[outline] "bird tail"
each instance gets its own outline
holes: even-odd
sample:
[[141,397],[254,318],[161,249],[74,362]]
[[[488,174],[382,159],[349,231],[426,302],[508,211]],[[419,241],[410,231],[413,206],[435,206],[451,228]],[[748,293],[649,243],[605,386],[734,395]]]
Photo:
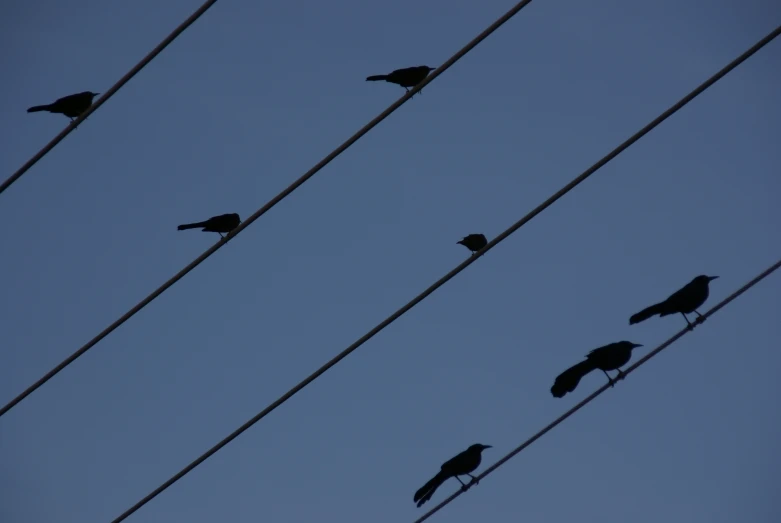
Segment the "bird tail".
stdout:
[[592,361],[587,359],[571,367],[560,374],[556,379],[553,386],[551,388],[551,392],[553,396],[558,398],[563,397],[566,393],[574,391],[578,384],[581,378],[590,372],[596,369],[596,365]]
[[389,75],[374,75],[366,78],[366,81],[378,81],[387,80],[388,76]]
[[416,502],[418,507],[422,506],[427,501],[430,499],[436,490],[448,477],[448,476],[441,471],[436,475],[415,493],[413,500]]
[[34,106],[27,109],[27,112],[30,113],[35,112],[46,111],[50,109],[51,105],[41,105],[39,106]]
[[176,230],[184,230],[191,229],[200,228],[205,226],[205,222],[198,222],[196,223],[192,223],[179,225]]
[[657,314],[664,315],[665,311],[664,308],[664,302],[661,302],[646,308],[630,317],[629,323],[630,325],[638,323],[643,321]]

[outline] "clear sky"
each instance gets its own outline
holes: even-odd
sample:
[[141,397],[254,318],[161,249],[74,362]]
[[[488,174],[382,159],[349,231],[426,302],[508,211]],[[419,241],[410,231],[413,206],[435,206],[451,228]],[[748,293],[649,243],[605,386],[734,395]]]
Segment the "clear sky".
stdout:
[[[456,240],[475,231],[494,237],[779,24],[781,4],[772,0],[536,1],[358,143],[99,345],[0,420],[0,520],[4,523],[107,523],[468,256]],[[475,442],[491,444],[484,463],[492,463],[603,383],[602,373],[587,376],[573,394],[555,400],[548,391],[556,375],[597,346],[624,339],[644,344],[641,356],[685,325],[680,315],[628,326],[629,315],[673,292],[699,273],[718,275],[706,309],[781,257],[781,44],[779,38],[409,313],[129,519],[138,523],[268,523],[331,522],[409,523],[457,488],[450,479],[424,508],[416,509],[411,496],[448,458]],[[4,404],[218,240],[216,234],[176,230],[176,225],[231,211],[247,217],[403,93],[397,85],[364,82],[365,77],[412,65],[439,65],[511,6],[513,0],[270,2],[227,0],[219,3],[0,198],[1,273],[0,402]],[[776,523],[781,520],[781,383],[781,274],[775,274],[519,455],[431,519],[445,522]],[[64,116],[24,110],[85,89],[104,92],[200,4],[200,0],[114,2],[10,0],[1,4],[0,176],[7,177],[69,122]]]

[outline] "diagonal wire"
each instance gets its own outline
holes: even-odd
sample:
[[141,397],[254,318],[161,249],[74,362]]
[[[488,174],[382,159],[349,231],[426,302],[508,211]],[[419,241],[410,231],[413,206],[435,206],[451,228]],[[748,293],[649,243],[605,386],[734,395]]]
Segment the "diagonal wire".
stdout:
[[231,239],[286,197],[397,109],[425,86],[460,59],[533,0],[522,0],[456,53],[441,66],[434,71],[422,82],[403,96],[362,128],[341,145],[242,223],[231,233],[210,248],[118,319],[0,409],[0,417],[32,393],[115,330],[210,256]]
[[203,5],[182,23],[103,95],[84,113],[75,119],[70,124],[12,175],[0,185],[0,193],[2,193],[48,153],[83,121],[136,75],[182,33],[208,10],[218,0],[207,0]]
[[177,473],[111,522],[119,523],[128,517],[224,447],[328,370],[452,278],[463,270],[488,250],[515,231],[605,164],[685,105],[781,33],[781,25],[776,30],[733,61],[645,127],[619,146],[550,198],[489,243],[484,249],[469,258],[371,330],[260,412]]
[[[611,386],[608,382],[604,385],[538,432],[488,468],[476,477],[477,481],[481,480],[522,451],[604,392]],[[776,270],[781,266],[781,259],[729,296],[720,302],[694,321],[693,325],[697,326]],[[622,372],[624,376],[628,375],[646,362],[690,331],[687,326]],[[467,490],[459,490],[441,502],[415,521],[414,523],[422,523]]]

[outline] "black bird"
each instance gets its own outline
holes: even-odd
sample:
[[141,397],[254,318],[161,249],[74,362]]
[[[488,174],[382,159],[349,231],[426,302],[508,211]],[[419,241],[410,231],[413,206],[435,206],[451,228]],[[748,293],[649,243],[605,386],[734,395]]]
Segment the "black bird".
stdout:
[[409,92],[409,88],[413,88],[418,84],[425,79],[429,72],[436,69],[428,66],[417,66],[401,69],[397,69],[386,75],[376,75],[367,77],[365,81],[385,81],[399,85],[405,88]]
[[463,245],[467,248],[474,253],[484,248],[488,244],[486,237],[482,234],[470,234],[456,243]]
[[623,379],[623,374],[619,368],[631,360],[632,349],[643,345],[625,341],[620,341],[595,349],[588,353],[585,360],[567,369],[557,377],[551,389],[552,396],[559,398],[563,397],[566,393],[574,391],[582,377],[596,369],[602,370],[608,378],[612,387],[616,381],[606,372],[610,370],[618,370],[617,379]]
[[55,113],[63,114],[72,120],[76,118],[86,111],[91,106],[93,98],[99,94],[88,91],[63,97],[50,104],[46,105],[34,106],[27,109],[28,113],[44,111]]
[[[467,449],[449,460],[442,465],[439,473],[438,473],[416,492],[413,499],[419,507],[429,500],[439,486],[451,477],[455,477],[462,484],[462,490],[465,490],[473,484],[477,484],[478,480],[470,474],[481,464],[481,453],[484,449],[491,448],[491,445],[473,444]],[[464,484],[458,476],[469,475],[472,479],[469,485]]]
[[232,213],[215,216],[205,221],[179,225],[176,230],[184,230],[198,228],[202,228],[202,232],[215,232],[219,233],[221,238],[223,233],[228,233],[237,227],[238,227],[241,222],[239,215],[235,213]]
[[630,325],[641,322],[657,314],[661,317],[678,313],[681,313],[687,322],[689,330],[693,329],[693,325],[685,315],[694,311],[701,319],[702,316],[696,309],[703,305],[709,295],[709,282],[719,277],[713,276],[699,275],[682,288],[674,293],[665,300],[659,303],[653,305],[631,316],[629,320]]

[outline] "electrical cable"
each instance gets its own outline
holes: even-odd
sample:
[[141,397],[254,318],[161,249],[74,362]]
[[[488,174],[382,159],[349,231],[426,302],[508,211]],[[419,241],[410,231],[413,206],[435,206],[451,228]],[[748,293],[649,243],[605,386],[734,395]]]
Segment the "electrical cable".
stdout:
[[218,0],[207,0],[204,4],[181,24],[115,84],[85,112],[75,119],[62,131],[35,155],[0,185],[0,194],[16,181],[49,152],[83,121],[147,65],[183,32],[207,11]]
[[[610,383],[606,383],[590,395],[503,457],[480,474],[476,476],[478,482],[516,455],[528,447],[533,443],[611,387]],[[720,302],[694,321],[692,326],[697,326],[776,270],[781,266],[781,259],[729,296]],[[690,331],[687,326],[622,372],[625,377]],[[415,521],[413,523],[421,523],[430,517],[467,490],[460,489],[441,502]]]
[[123,324],[205,260],[239,233],[295,190],[388,116],[434,79],[451,66],[533,0],[522,0],[485,30],[455,54],[441,66],[427,76],[425,80],[409,91],[322,160],[243,222],[229,234],[215,244],[101,332],[0,409],[0,418],[15,406]]
[[570,183],[486,245],[483,249],[466,260],[344,350],[241,426],[193,461],[115,519],[110,523],[119,523],[131,515],[228,444],[347,356],[468,266],[490,249],[545,209],[578,184],[646,134],[748,58],[781,33],[781,26],[771,33],[699,86],[669,109],[600,160]]

